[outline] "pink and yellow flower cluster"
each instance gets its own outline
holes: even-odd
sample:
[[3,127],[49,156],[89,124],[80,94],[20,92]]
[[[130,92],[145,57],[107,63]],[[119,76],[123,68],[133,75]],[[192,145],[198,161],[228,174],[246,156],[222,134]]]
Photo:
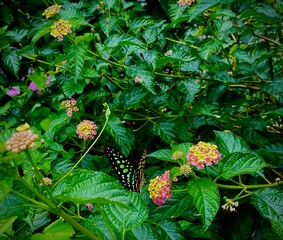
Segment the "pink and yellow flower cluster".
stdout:
[[93,121],[88,120],[84,120],[84,121],[78,124],[77,127],[76,133],[80,136],[78,137],[84,140],[84,141],[89,140],[87,139],[93,140],[94,138],[97,134],[96,130],[97,126]]
[[73,112],[78,112],[79,110],[77,106],[76,105],[76,101],[75,99],[71,99],[66,101],[65,100],[62,104],[66,107],[67,107],[67,114],[70,118],[72,116]]
[[54,5],[53,5],[47,8],[42,15],[46,17],[47,19],[51,17],[52,17],[58,13],[59,13],[61,6],[61,5],[56,4]]
[[213,163],[218,164],[218,162],[221,158],[221,155],[218,150],[216,145],[200,141],[199,143],[191,147],[189,153],[187,154],[188,164],[188,165],[192,165],[197,167],[198,171],[199,170],[203,169],[205,165],[209,166]]
[[150,193],[150,197],[154,203],[160,206],[164,204],[166,199],[172,198],[170,191],[170,171],[168,170],[163,174],[161,175],[156,177],[156,178],[151,180],[148,189]]
[[71,25],[68,20],[61,19],[57,21],[51,26],[52,32],[51,30],[51,34],[52,36],[57,38],[59,42],[63,40],[64,39],[64,35],[67,35],[68,33],[72,33],[71,26]]

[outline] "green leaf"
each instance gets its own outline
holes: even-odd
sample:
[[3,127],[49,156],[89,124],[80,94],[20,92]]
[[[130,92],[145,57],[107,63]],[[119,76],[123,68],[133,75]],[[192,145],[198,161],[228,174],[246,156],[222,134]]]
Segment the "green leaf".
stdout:
[[72,78],[65,82],[62,88],[63,91],[66,96],[69,97],[73,96],[76,93],[82,93],[84,88],[87,84],[86,80],[82,79],[76,82],[73,78]]
[[103,18],[103,19],[99,21],[99,23],[101,27],[101,29],[107,37],[109,37],[112,31],[116,26],[116,22],[118,21],[117,17],[113,16],[111,17]]
[[277,99],[279,102],[279,103],[283,104],[283,91],[282,86],[283,82],[283,78],[275,78],[271,83],[267,84],[265,84],[262,88],[262,90],[266,92]]
[[49,213],[47,211],[39,210],[33,210],[35,211],[30,211],[28,215],[25,219],[25,220],[30,226],[32,231],[34,231],[39,228],[47,224],[50,220]]
[[195,94],[197,94],[201,89],[201,85],[194,80],[190,79],[188,80],[183,80],[179,81],[176,83],[179,91],[183,92],[183,93],[187,94],[186,103],[190,103],[193,102]]
[[175,196],[173,193],[173,198],[169,200],[167,200],[165,205],[156,208],[152,211],[151,212],[151,216],[156,222],[161,220],[165,220],[173,217],[175,218],[182,215],[184,212],[188,211],[189,208],[193,206],[193,204],[192,197],[189,195],[182,199],[178,198],[174,198]]
[[52,21],[45,21],[41,23],[39,23],[41,24],[36,27],[36,32],[31,41],[32,46],[33,45],[43,36],[51,32],[51,26],[52,26],[54,22]]
[[141,80],[141,84],[150,92],[153,94],[156,94],[156,92],[154,88],[154,76],[152,72],[153,71],[150,71],[144,70],[144,65],[140,66],[133,65],[127,69],[126,74],[132,78],[136,78],[136,77]]
[[189,15],[187,14],[185,14],[185,12],[187,9],[187,7],[185,6],[180,6],[176,3],[174,4],[170,4],[169,9],[169,15],[171,20],[174,25],[178,23],[179,22],[185,21],[185,20],[189,19]]
[[157,29],[148,29],[144,31],[142,35],[142,36],[145,40],[147,44],[152,43],[156,41],[158,32]]
[[118,117],[111,116],[108,122],[107,128],[106,129],[109,134],[114,138],[114,140],[121,148],[122,153],[126,156],[128,156],[131,151],[132,147],[134,143],[134,135],[132,131],[132,130],[125,128],[122,124],[122,123]]
[[[283,191],[280,189],[276,189],[267,188],[263,189],[257,190],[251,199],[251,204],[255,206],[262,216],[270,220],[274,229],[279,236],[283,237],[282,233],[283,213]],[[281,224],[281,230],[277,227]]]
[[8,49],[10,50],[3,51],[1,54],[2,59],[4,64],[15,77],[18,78],[18,74],[20,66],[20,59],[18,53],[15,49]]
[[1,188],[0,195],[0,201],[3,201],[6,197],[12,188],[12,183],[13,183],[12,179],[8,178],[5,179],[1,180],[0,181],[0,190]]
[[[154,235],[152,228],[151,228],[148,226],[144,224],[142,224],[142,225],[135,228],[131,229],[131,231],[136,239],[137,240],[145,240],[143,239],[150,240],[156,240],[156,237]],[[134,239],[132,238],[125,238],[128,239]]]
[[105,173],[101,172],[91,172],[81,171],[66,178],[59,183],[54,189],[52,193],[52,196],[65,202],[84,203],[108,203],[119,204],[125,206],[125,204],[129,204],[129,191],[125,190],[117,181]]
[[136,18],[132,19],[134,20],[130,22],[130,28],[133,30],[138,30],[142,28],[142,27],[146,27],[150,25],[152,25],[153,21],[153,18],[148,16],[143,16],[145,17]]
[[217,186],[215,182],[209,178],[203,178],[199,179],[193,179],[189,181],[187,186],[188,188],[189,194],[193,197],[193,201],[195,206],[201,215],[204,225],[204,232],[210,226],[219,208],[220,204],[220,197],[219,192]]
[[47,75],[43,72],[37,73],[39,72],[35,72],[33,73],[29,75],[28,74],[28,79],[34,82],[37,88],[41,91],[46,85]]
[[172,154],[170,149],[160,149],[162,150],[158,150],[149,154],[147,154],[147,157],[151,157],[161,160],[166,161],[177,162],[174,160],[172,160]]
[[49,149],[50,149],[54,151],[60,152],[64,152],[64,150],[63,145],[56,142],[51,142],[53,143],[49,144]]
[[104,204],[103,208],[106,214],[106,216],[110,223],[121,233],[136,227],[140,225],[147,219],[148,215],[148,210],[143,200],[140,196],[140,195],[134,192],[128,192],[128,199],[130,202],[127,208],[118,205],[112,204]]
[[170,221],[167,220],[156,223],[156,228],[155,232],[157,232],[159,236],[158,240],[159,239],[174,240],[182,240],[186,239],[181,235],[181,229],[177,222]]
[[219,171],[221,172],[221,176],[225,178],[225,179],[229,179],[235,176],[237,176],[243,174],[253,174],[257,171],[267,166],[262,157],[251,152],[235,152],[226,156],[224,159],[220,160],[219,167]]
[[132,89],[131,92],[125,92],[125,93],[122,97],[126,107],[129,107],[134,106],[140,104],[145,97],[147,93],[145,89],[138,87],[136,87]]
[[0,202],[0,219],[4,219],[9,218],[15,216],[23,216],[29,209],[28,205],[27,207],[27,202],[22,198],[17,195],[10,193],[4,198],[4,200]]
[[0,36],[0,50],[2,50],[9,47],[10,44],[7,38],[6,38],[1,35]]
[[87,44],[83,42],[79,42],[68,46],[66,50],[67,50],[67,58],[69,65],[70,63],[71,70],[74,75],[74,79],[76,83],[83,69],[85,59],[86,51],[87,53],[88,44]]
[[129,34],[111,34],[111,36],[110,36],[105,40],[104,45],[108,47],[115,48],[118,46],[132,45],[142,47],[143,45],[143,43],[135,37]]
[[212,7],[217,4],[220,3],[224,4],[227,1],[215,0],[202,0],[197,4],[192,6],[190,10],[191,14],[189,20],[190,22],[201,13]]
[[45,228],[44,227],[43,233],[37,233],[32,236],[31,240],[51,240],[49,239],[56,240],[70,240],[73,234],[74,236],[75,232],[72,226],[68,221],[64,222],[60,219],[58,220],[57,220]]
[[114,240],[113,231],[112,229],[109,229],[108,221],[106,224],[104,217],[103,219],[102,215],[98,215],[97,213],[93,214],[88,218],[85,218],[84,225],[84,226],[90,230],[96,235],[102,239],[113,240]]
[[214,131],[216,135],[216,145],[217,145],[219,150],[223,157],[231,153],[238,152],[250,152],[249,146],[247,144],[242,138],[230,132],[228,132]]
[[174,121],[170,120],[160,120],[156,122],[153,127],[153,133],[158,136],[163,140],[168,143],[171,143],[177,138],[176,135],[174,127],[175,126]]
[[14,221],[18,218],[15,216],[13,217],[7,218],[0,220],[0,235],[1,237],[3,233],[7,233],[10,234],[8,233],[12,234],[12,228]]

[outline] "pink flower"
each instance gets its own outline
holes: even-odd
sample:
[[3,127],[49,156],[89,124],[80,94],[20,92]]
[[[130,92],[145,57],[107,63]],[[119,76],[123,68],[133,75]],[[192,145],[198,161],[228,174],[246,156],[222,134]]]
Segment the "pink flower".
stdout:
[[91,140],[95,139],[94,138],[97,134],[96,130],[97,126],[97,125],[93,123],[93,121],[88,120],[84,120],[84,121],[78,124],[77,127],[76,133],[80,136],[78,137],[81,138],[85,141],[89,139]]
[[199,143],[195,145],[190,148],[190,152],[187,155],[188,164],[191,165],[196,166],[198,170],[199,170],[203,169],[205,165],[211,165],[212,163],[217,164],[220,159],[221,159],[221,155],[217,149],[217,146],[213,144],[207,143],[200,141]]
[[20,94],[20,92],[16,87],[12,87],[9,91],[8,89],[7,95],[10,96],[15,96]]
[[148,189],[150,193],[150,197],[154,203],[160,206],[164,204],[166,199],[172,198],[170,191],[170,172],[168,169],[165,173],[160,176],[158,176],[154,179],[150,181],[149,187]]

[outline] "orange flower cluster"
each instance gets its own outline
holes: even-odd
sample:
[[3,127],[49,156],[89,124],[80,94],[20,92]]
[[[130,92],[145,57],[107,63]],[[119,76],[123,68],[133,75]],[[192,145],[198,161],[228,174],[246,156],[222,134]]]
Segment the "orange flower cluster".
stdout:
[[68,33],[72,33],[71,26],[71,25],[68,20],[65,20],[61,19],[57,21],[51,26],[52,32],[51,30],[51,34],[52,36],[57,38],[59,42],[63,40],[65,34],[66,36]]
[[97,134],[96,129],[97,127],[98,126],[91,121],[89,120],[84,120],[84,121],[78,124],[77,127],[76,133],[80,136],[78,137],[81,138],[85,141],[89,139],[91,140],[95,139],[94,138]]
[[213,163],[218,164],[218,162],[221,158],[221,155],[217,149],[217,146],[213,144],[207,143],[200,141],[199,143],[195,145],[190,148],[190,151],[187,156],[189,166],[190,165],[196,166],[198,170],[199,170],[203,169],[205,165],[210,165]]

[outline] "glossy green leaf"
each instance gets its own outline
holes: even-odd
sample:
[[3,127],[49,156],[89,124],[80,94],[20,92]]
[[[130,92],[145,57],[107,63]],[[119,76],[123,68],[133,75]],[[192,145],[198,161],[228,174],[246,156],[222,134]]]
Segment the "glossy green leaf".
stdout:
[[23,216],[29,208],[27,205],[27,202],[22,198],[17,195],[10,193],[0,202],[0,219],[4,219],[9,218],[15,216]]
[[104,34],[108,37],[110,36],[110,34],[115,27],[118,20],[115,16],[111,16],[113,17],[103,18],[99,23]]
[[17,218],[16,216],[8,218],[4,219],[1,219],[0,222],[0,237],[3,233],[10,234],[12,233],[12,228],[13,224]]
[[201,90],[201,86],[195,80],[191,79],[187,80],[183,80],[179,81],[176,83],[179,91],[180,91],[187,94],[186,102],[189,103],[191,103],[194,99],[195,94],[196,94]]
[[279,225],[282,227],[283,218],[283,207],[282,209],[283,201],[283,192],[281,189],[277,189],[265,188],[267,189],[263,189],[257,190],[251,199],[251,204],[255,206],[256,208],[260,213],[260,214],[271,221],[271,223],[274,223],[274,230],[282,236],[282,228],[280,229],[276,229],[280,226]]
[[197,16],[201,13],[210,8],[214,6],[219,3],[223,3],[227,1],[213,0],[201,0],[200,2],[191,8],[191,12],[192,14],[190,16],[189,21],[191,21]]
[[8,193],[9,193],[12,188],[12,186],[13,180],[9,178],[5,178],[7,179],[0,180],[0,190],[1,188],[0,195],[0,201],[3,201],[6,197]]
[[36,32],[31,41],[32,45],[33,45],[42,37],[47,34],[50,34],[51,30],[52,30],[51,27],[54,22],[46,21],[43,22],[35,28],[37,28],[36,31]]
[[77,203],[90,203],[94,202],[101,203],[105,203],[122,204],[123,206],[129,202],[128,197],[129,191],[125,190],[117,181],[106,174],[102,172],[93,172],[81,171],[63,180],[57,185],[53,191],[53,197],[62,201],[68,202],[69,201]]
[[156,231],[159,237],[157,238],[159,239],[178,240],[182,240],[186,239],[181,235],[181,229],[178,223],[171,221],[165,220],[167,221],[162,221],[156,224]]
[[[143,239],[152,240],[156,240],[156,238],[153,232],[152,228],[151,228],[145,224],[142,224],[142,225],[132,229],[131,230],[132,233],[137,240],[145,240]],[[133,239],[133,237],[130,238]]]
[[243,174],[254,174],[259,170],[267,166],[267,165],[261,156],[255,154],[251,152],[236,152],[228,155],[221,160],[220,159],[219,168],[220,173],[221,171],[221,176],[225,178],[225,179],[229,179],[235,176],[237,176]]
[[214,131],[216,135],[216,144],[218,147],[218,149],[222,155],[222,157],[224,157],[231,153],[238,152],[250,152],[250,150],[248,144],[240,137],[230,132],[226,132]]
[[201,178],[199,179],[193,179],[189,181],[187,186],[188,188],[189,193],[193,198],[193,202],[200,214],[204,225],[204,230],[206,230],[211,224],[214,219],[217,212],[220,206],[220,196],[216,183],[209,178]]
[[121,146],[121,150],[124,155],[127,156],[128,156],[131,151],[132,146],[134,142],[134,136],[132,131],[131,130],[124,127],[119,119],[119,118],[112,116],[110,118],[106,129],[109,134],[113,137],[115,142],[119,145]]
[[3,51],[1,54],[2,59],[4,64],[15,77],[18,78],[18,74],[20,66],[20,59],[17,51],[13,49],[8,49],[10,50]]
[[[154,209],[151,213],[151,217],[156,221],[165,220],[173,217],[175,218],[182,215],[184,213],[190,208],[194,205],[193,204],[192,197],[186,193],[187,196],[183,197],[185,198],[180,198],[174,195],[173,193],[173,198],[167,201],[165,205],[159,207]],[[172,173],[172,169],[171,172],[169,173]]]
[[75,232],[72,226],[68,221],[64,222],[60,219],[47,226],[43,231],[43,233],[37,233],[32,236],[31,240],[51,240],[49,239],[58,240],[70,240],[73,234],[74,236]]
[[175,125],[173,121],[169,120],[161,120],[163,121],[158,121],[154,124],[153,129],[153,133],[158,136],[166,142],[170,143],[174,141],[176,138],[176,134],[174,129],[174,125]]
[[74,75],[75,82],[76,82],[82,72],[83,68],[88,45],[86,43],[82,42],[78,42],[78,43],[68,46],[66,50],[67,50],[67,58],[68,62],[70,65],[72,72]]
[[151,157],[161,160],[166,161],[170,161],[175,162],[175,160],[172,160],[172,154],[170,149],[160,149],[162,150],[158,150],[154,152],[147,154],[147,157]]
[[106,214],[106,216],[110,223],[121,233],[136,227],[140,225],[147,219],[148,215],[148,210],[142,198],[137,193],[133,192],[128,192],[128,198],[129,202],[127,207],[120,206],[116,204],[107,204],[103,205],[103,208]]

